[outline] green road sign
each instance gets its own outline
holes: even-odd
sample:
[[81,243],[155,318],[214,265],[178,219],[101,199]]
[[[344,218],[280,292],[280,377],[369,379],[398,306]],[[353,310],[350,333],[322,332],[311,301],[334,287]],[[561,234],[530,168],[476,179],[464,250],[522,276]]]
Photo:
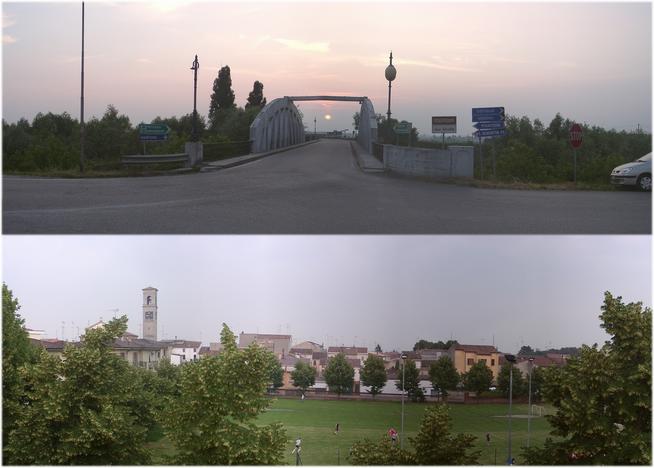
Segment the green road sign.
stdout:
[[170,132],[170,128],[164,124],[139,124],[139,131],[140,135],[158,135],[156,136],[162,135],[166,135]]
[[412,125],[410,122],[400,122],[394,126],[394,132],[397,134],[409,134],[411,133]]

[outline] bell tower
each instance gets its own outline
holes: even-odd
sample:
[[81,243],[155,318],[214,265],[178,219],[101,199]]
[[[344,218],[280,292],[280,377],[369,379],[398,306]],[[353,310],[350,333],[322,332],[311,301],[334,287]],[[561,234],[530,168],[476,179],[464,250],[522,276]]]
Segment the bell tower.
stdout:
[[143,288],[143,325],[142,338],[150,340],[157,341],[157,289],[152,287]]

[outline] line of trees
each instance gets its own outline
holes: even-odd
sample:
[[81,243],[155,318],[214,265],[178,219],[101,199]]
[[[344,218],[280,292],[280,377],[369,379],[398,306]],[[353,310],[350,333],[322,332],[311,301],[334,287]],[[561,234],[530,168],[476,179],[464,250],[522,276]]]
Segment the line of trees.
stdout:
[[[15,172],[23,173],[73,170],[78,167],[80,155],[80,122],[65,111],[60,114],[48,113],[37,113],[31,123],[23,117],[15,123],[9,123],[3,119],[3,169],[6,173]],[[203,116],[198,116],[198,135],[205,143],[227,143],[249,140],[249,126],[266,102],[263,92],[264,85],[259,81],[255,81],[244,108],[236,106],[229,66],[223,66],[213,84],[213,90],[210,100],[208,120]],[[128,116],[120,113],[116,107],[110,104],[101,118],[94,117],[85,123],[85,158],[90,168],[105,169],[116,169],[120,167],[120,159],[122,155],[143,153],[144,146],[139,140],[138,124],[132,124]],[[166,124],[172,130],[167,141],[146,143],[147,154],[158,154],[177,153],[183,150],[184,143],[192,138],[193,113],[189,113],[178,117],[156,117],[149,124]]]

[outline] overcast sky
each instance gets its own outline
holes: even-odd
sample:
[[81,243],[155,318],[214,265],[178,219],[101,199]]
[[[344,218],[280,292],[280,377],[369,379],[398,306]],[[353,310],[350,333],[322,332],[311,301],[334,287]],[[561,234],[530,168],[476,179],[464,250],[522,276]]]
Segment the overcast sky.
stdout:
[[[198,111],[207,114],[212,84],[221,65],[230,65],[237,104],[243,106],[255,80],[262,80],[268,101],[286,95],[364,95],[370,97],[378,113],[386,113],[388,87],[383,75],[392,49],[398,76],[393,83],[392,116],[413,122],[423,136],[431,136],[431,116],[457,115],[459,134],[471,134],[471,107],[504,106],[509,114],[539,118],[547,125],[558,111],[572,120],[630,132],[639,126],[651,132],[652,95],[651,3],[638,3],[403,3],[319,2],[285,3],[160,1],[156,2],[86,2],[86,116],[101,116],[108,104],[113,104],[135,123],[159,117],[191,113],[193,76],[190,67],[195,54],[199,54]],[[67,112],[79,119],[80,85],[81,3],[3,3],[3,117],[12,123],[23,116],[31,120],[38,111]],[[314,116],[319,130],[352,129],[352,114],[359,109],[354,103],[308,102],[300,103],[307,127],[313,130]]]
[[418,339],[439,340],[455,339],[467,344],[494,344],[503,352],[517,352],[523,343],[541,349],[603,342],[606,338],[598,319],[604,291],[651,306],[651,249],[649,236],[4,236],[3,279],[20,301],[27,328],[46,330],[48,337],[62,337],[62,324],[66,340],[77,336],[77,328],[114,316],[113,308],[129,317],[129,330],[141,336],[142,288],[152,286],[159,289],[159,337],[218,341],[220,325],[225,321],[234,332],[292,333],[294,343],[306,340],[333,345],[381,346],[385,349],[410,349]]

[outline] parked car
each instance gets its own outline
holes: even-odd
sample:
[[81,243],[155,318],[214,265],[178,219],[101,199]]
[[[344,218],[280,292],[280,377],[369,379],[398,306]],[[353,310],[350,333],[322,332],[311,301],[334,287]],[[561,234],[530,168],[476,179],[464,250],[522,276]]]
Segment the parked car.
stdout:
[[632,162],[614,168],[611,174],[611,183],[615,185],[630,186],[634,186],[643,191],[651,191],[652,187],[651,168],[651,160],[652,152]]

